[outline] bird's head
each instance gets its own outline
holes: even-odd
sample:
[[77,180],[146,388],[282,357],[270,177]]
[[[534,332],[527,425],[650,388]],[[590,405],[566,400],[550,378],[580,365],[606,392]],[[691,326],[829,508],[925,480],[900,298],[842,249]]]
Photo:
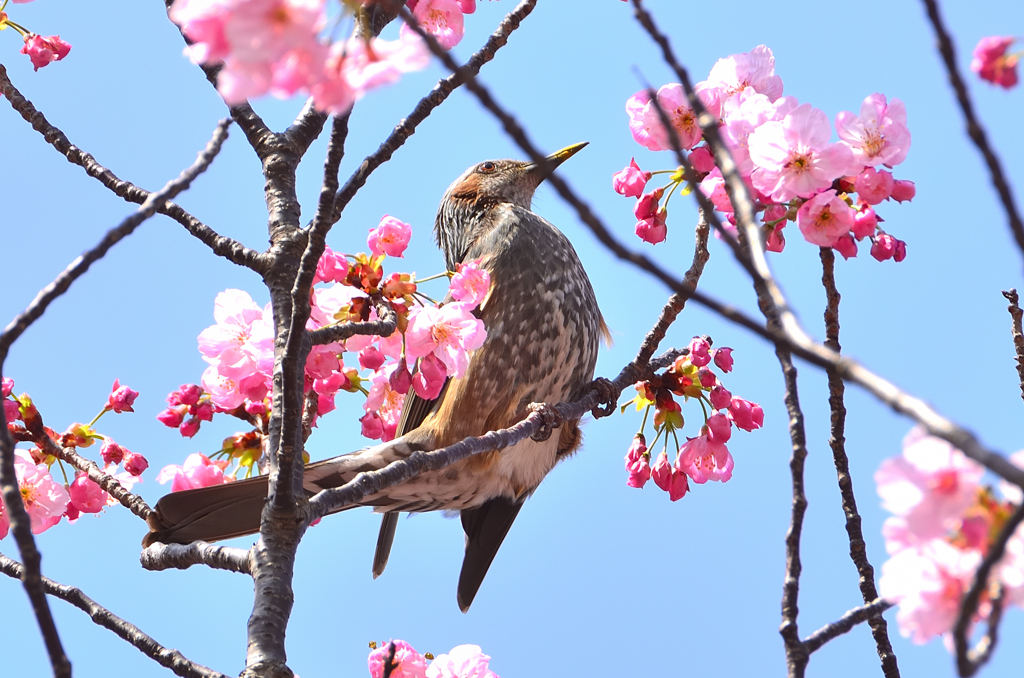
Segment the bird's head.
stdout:
[[505,159],[483,161],[468,168],[447,190],[440,204],[435,224],[435,234],[450,269],[459,261],[472,242],[473,232],[488,209],[498,204],[509,203],[529,210],[537,187],[563,162],[586,146],[587,141],[568,146],[546,157],[543,163],[521,161]]

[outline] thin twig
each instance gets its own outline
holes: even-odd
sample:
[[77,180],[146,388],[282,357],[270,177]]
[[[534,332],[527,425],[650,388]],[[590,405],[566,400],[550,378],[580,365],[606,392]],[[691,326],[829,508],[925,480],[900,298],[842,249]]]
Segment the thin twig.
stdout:
[[[848,457],[845,450],[845,430],[846,410],[844,401],[845,383],[835,369],[827,370],[829,390],[830,420],[830,445],[833,455],[849,541],[851,558],[859,574],[859,587],[866,605],[879,598],[873,568],[868,557],[862,529],[862,519],[858,511]],[[823,267],[822,282],[826,292],[827,302],[824,317],[826,333],[826,346],[837,353],[841,352],[839,314],[840,295],[835,284],[835,254],[831,248],[822,247],[819,252]],[[899,674],[898,664],[889,639],[886,620],[879,615],[868,620],[876,645],[884,675],[888,678],[896,678]]]
[[136,211],[107,233],[98,244],[78,257],[48,285],[40,291],[30,305],[10,323],[0,335],[0,365],[11,345],[34,322],[44,313],[49,304],[66,292],[72,283],[80,277],[113,246],[133,232],[142,222],[151,217],[166,200],[187,189],[191,182],[209,166],[226,138],[229,121],[223,120],[218,126],[210,142],[192,165],[158,191],[150,194]]
[[313,345],[322,345],[342,341],[356,335],[377,335],[383,337],[387,337],[394,333],[397,326],[397,316],[390,304],[378,299],[375,304],[378,316],[378,321],[345,322],[316,329],[309,331],[308,335]]
[[930,21],[936,33],[937,46],[965,120],[967,133],[981,154],[990,172],[991,180],[1006,213],[1011,231],[1023,256],[1024,254],[1024,224],[1016,207],[1014,197],[997,155],[989,143],[985,132],[974,111],[972,102],[965,83],[961,76],[957,65],[953,42],[942,21],[937,0],[923,0]]
[[880,615],[893,606],[892,602],[879,598],[869,603],[848,611],[838,620],[827,625],[816,631],[806,638],[803,643],[809,653],[812,653],[831,640],[850,631],[856,625],[866,620]]
[[1003,292],[1003,295],[1009,302],[1008,310],[1011,316],[1012,339],[1016,356],[1017,369],[1022,395],[1024,399],[1024,331],[1022,331],[1022,319],[1024,315],[1019,305],[1019,298],[1016,289],[1012,289]]
[[[13,85],[8,78],[4,67],[0,63],[0,91],[18,113],[52,146],[70,162],[81,167],[89,175],[126,202],[142,204],[151,197],[151,193],[117,177],[114,173],[96,161],[94,157],[71,143],[63,132],[48,122],[43,114],[37,110]],[[220,235],[178,205],[168,200],[159,206],[157,211],[175,220],[191,234],[205,244],[216,254],[238,265],[260,272],[261,268],[259,254],[230,238]]]
[[[223,674],[186,659],[180,652],[162,646],[134,625],[120,618],[94,601],[77,588],[60,584],[44,577],[41,581],[46,594],[56,597],[67,602],[88,614],[95,623],[111,631],[137,648],[144,654],[175,673],[186,678],[227,678]],[[25,567],[0,553],[0,572],[13,578],[23,578]]]
[[220,546],[201,541],[197,541],[189,544],[168,544],[156,543],[144,549],[139,556],[143,569],[154,571],[169,569],[186,569],[194,565],[202,564],[212,568],[226,570],[251,575],[250,550],[232,547]]
[[991,571],[1003,556],[1008,542],[1024,519],[1024,502],[1014,512],[1002,527],[996,538],[990,546],[976,572],[970,588],[961,602],[956,621],[953,627],[953,634],[957,666],[960,677],[973,676],[989,658],[996,645],[998,637],[998,627],[1002,611],[1002,594],[998,597],[999,605],[993,600],[993,610],[989,618],[988,630],[975,649],[968,649],[968,635],[973,617],[978,608],[982,596],[988,589]]

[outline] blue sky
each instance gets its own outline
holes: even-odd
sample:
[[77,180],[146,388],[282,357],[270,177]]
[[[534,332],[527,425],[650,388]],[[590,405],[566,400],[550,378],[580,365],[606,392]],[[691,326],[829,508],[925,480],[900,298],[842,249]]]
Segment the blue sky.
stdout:
[[[467,616],[454,603],[463,539],[459,523],[434,514],[403,518],[387,573],[374,582],[369,566],[379,518],[362,509],[331,517],[308,532],[300,548],[288,648],[291,667],[302,676],[363,675],[368,641],[396,637],[438,654],[467,641],[481,645],[502,677],[564,675],[780,675],[785,669],[779,627],[785,532],[789,519],[789,449],[780,372],[770,347],[694,305],[679,318],[666,342],[682,347],[696,333],[736,349],[729,390],[765,406],[766,427],[733,437],[736,470],[730,483],[701,485],[677,504],[660,491],[627,489],[621,459],[640,420],[633,412],[586,424],[584,449],[553,471],[523,509]],[[768,44],[786,92],[834,116],[876,91],[905,101],[914,145],[896,177],[916,181],[919,196],[910,204],[883,206],[888,231],[907,241],[907,261],[879,263],[863,254],[837,266],[844,351],[980,434],[985,443],[1009,453],[1020,448],[1021,403],[1002,289],[1020,286],[1024,260],[1013,244],[978,154],[968,143],[920,4],[867,1],[840,9],[814,2],[719,2],[712,9],[668,0],[645,0],[696,82],[718,58]],[[5,369],[55,429],[90,418],[102,405],[115,376],[141,392],[134,415],[108,416],[101,429],[160,468],[197,451],[214,451],[235,429],[225,422],[185,441],[153,419],[168,392],[203,372],[195,336],[212,322],[213,298],[231,286],[268,300],[256,276],[214,257],[175,223],[157,217],[111,251],[14,346]],[[74,46],[69,57],[34,74],[12,30],[0,34],[0,58],[13,81],[70,139],[122,178],[155,190],[191,163],[226,109],[198,69],[181,56],[182,41],[158,2],[82,3],[38,0],[9,8],[12,18],[42,34],[58,33]],[[652,248],[633,237],[632,202],[612,193],[610,177],[634,156],[646,170],[671,166],[667,155],[651,153],[631,140],[623,107],[645,78],[656,86],[673,80],[624,2],[543,1],[480,77],[546,150],[586,140],[591,145],[559,170],[623,239],[680,273],[689,265],[695,209],[674,198],[668,242]],[[124,511],[110,510],[40,535],[45,575],[75,586],[171,648],[230,675],[242,670],[252,583],[240,575],[212,571],[144,572],[137,559],[143,525]],[[9,319],[78,254],[132,210],[57,154],[8,107],[0,105],[4,175],[0,188],[4,281],[0,318]],[[336,251],[363,250],[366,232],[387,212],[414,225],[407,269],[431,275],[444,267],[429,235],[438,201],[447,185],[473,162],[522,155],[467,92],[457,91],[361,190],[327,240]],[[814,367],[798,364],[809,439],[800,626],[804,636],[860,603],[829,450],[825,377]],[[542,186],[533,208],[569,235],[589,273],[615,341],[600,357],[597,374],[612,377],[631,358],[668,292],[608,254],[553,192]],[[179,202],[212,227],[259,250],[267,244],[260,164],[235,128],[219,159]],[[871,478],[882,459],[897,453],[910,424],[850,387],[847,447],[870,556],[877,571],[884,561],[880,507]],[[165,671],[64,603],[51,604],[78,675],[162,675]],[[361,100],[354,113],[341,177],[347,177],[442,75],[434,66]],[[970,79],[971,94],[1014,186],[1024,181],[1020,90],[1005,92]],[[817,251],[792,232],[787,250],[770,261],[805,325],[819,338],[824,300]],[[0,604],[8,616],[0,651],[10,675],[45,675],[47,659],[19,583],[0,580]],[[1024,31],[1020,3],[982,1],[944,6],[963,69],[979,37]],[[807,675],[864,676],[879,670],[868,628],[859,627],[813,655]],[[751,284],[721,243],[714,242],[701,289],[756,314]],[[357,400],[342,397],[308,445],[314,460],[359,448]],[[903,676],[952,675],[951,659],[938,640],[920,648],[901,638],[889,613],[891,634]],[[986,675],[1016,676],[1024,659],[1024,613],[1014,608],[1005,617],[1001,646]],[[455,54],[467,59],[514,3],[481,1]],[[299,197],[311,217],[326,143],[320,139],[300,167]],[[263,100],[255,106],[275,130],[290,123],[303,102]],[[152,503],[165,491],[150,475],[139,491]],[[0,551],[17,557],[9,538]]]

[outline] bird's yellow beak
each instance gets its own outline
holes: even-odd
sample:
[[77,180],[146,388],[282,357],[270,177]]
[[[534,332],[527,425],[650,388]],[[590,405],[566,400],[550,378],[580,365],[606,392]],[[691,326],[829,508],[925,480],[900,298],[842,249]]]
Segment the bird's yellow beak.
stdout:
[[539,163],[530,163],[527,167],[527,171],[543,171],[545,176],[556,168],[566,160],[588,145],[589,142],[582,142],[568,146],[553,153],[547,156],[543,165]]

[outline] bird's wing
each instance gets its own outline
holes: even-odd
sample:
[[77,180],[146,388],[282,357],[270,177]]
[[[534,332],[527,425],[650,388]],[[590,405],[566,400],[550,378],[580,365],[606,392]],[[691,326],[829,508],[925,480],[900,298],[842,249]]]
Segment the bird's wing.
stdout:
[[467,612],[498,550],[522,506],[525,498],[514,501],[504,497],[497,497],[476,508],[461,510],[461,520],[466,536],[465,554],[457,590],[457,601],[462,612]]
[[[404,401],[402,413],[395,436],[400,436],[419,427],[430,413],[445,396],[451,379],[447,378],[437,398],[427,400],[420,397],[412,389],[408,393]],[[399,512],[384,512],[373,559],[372,572],[374,579],[380,576],[385,569],[388,562],[398,522]]]

